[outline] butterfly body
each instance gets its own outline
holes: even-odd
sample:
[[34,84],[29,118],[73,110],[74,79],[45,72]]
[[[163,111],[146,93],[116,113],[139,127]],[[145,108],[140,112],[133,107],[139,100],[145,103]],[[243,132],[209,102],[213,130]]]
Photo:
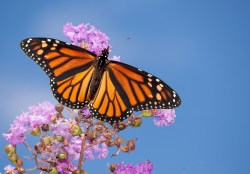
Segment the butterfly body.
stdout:
[[105,48],[99,56],[87,50],[58,40],[47,38],[29,38],[31,39],[26,39],[21,42],[21,47],[25,53],[35,61],[46,73],[49,76],[51,88],[55,98],[61,103],[71,108],[78,109],[86,106],[89,107],[91,114],[98,119],[112,123],[124,120],[130,116],[133,111],[139,111],[147,109],[170,109],[179,106],[181,101],[177,93],[163,81],[149,73],[127,64],[120,62],[108,60],[109,48]]
[[94,70],[93,75],[91,79],[90,86],[90,95],[89,100],[91,101],[93,100],[96,93],[100,84],[103,73],[109,61],[108,60],[108,53],[109,55],[108,49],[104,49],[106,50],[103,50],[101,55],[97,57],[97,59],[93,66],[94,66]]

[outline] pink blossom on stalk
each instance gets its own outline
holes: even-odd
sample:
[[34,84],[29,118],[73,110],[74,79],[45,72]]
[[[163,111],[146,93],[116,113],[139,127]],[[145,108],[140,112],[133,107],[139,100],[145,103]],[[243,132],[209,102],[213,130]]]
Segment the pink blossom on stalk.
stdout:
[[16,117],[16,118],[11,125],[10,129],[8,134],[3,134],[4,138],[11,144],[13,145],[24,142],[26,138],[25,133],[32,130],[37,126],[40,126],[46,123],[49,123],[50,121],[51,116],[56,114],[55,108],[54,107],[51,103],[47,102],[44,102],[37,105],[29,107],[29,111],[21,114],[20,116]]
[[74,45],[77,45],[83,41],[87,36],[87,32],[88,26],[90,24],[86,24],[84,25],[83,23],[77,26],[73,26],[72,23],[67,23],[64,25],[63,32],[71,41]]
[[117,166],[117,167],[115,171],[115,174],[136,174],[136,170],[134,166],[131,164],[125,164],[125,166],[123,162],[121,163]]
[[76,160],[78,160],[80,156],[81,146],[82,141],[81,137],[77,136],[74,137],[69,140],[69,145],[67,146],[65,146],[65,150],[67,151],[69,156],[71,156]]
[[51,115],[52,116],[56,114],[55,106],[50,103],[51,102],[45,101],[47,102],[40,103],[36,105],[29,107],[29,116],[39,116],[43,117],[42,121],[44,119],[47,121],[45,122],[50,122]]
[[89,28],[89,24],[85,24],[83,23],[77,26],[73,26],[72,23],[68,23],[64,25],[64,27],[63,32],[65,36],[69,38],[74,45],[79,46],[83,43],[86,43],[87,45],[87,50],[94,53],[98,55],[100,55],[103,49],[109,47],[111,50],[111,45],[108,44],[109,38],[106,34],[97,29],[93,26],[90,26],[90,28]]
[[10,129],[10,133],[6,134],[3,133],[3,137],[11,144],[14,145],[24,142],[26,140],[26,136],[23,134],[28,131],[27,130],[27,129],[21,125],[12,125]]
[[155,125],[160,127],[167,126],[174,123],[175,117],[176,117],[175,112],[175,110],[173,109],[159,109],[155,111],[154,116],[156,119],[153,120]]
[[153,169],[153,164],[148,161],[144,162],[140,162],[142,163],[138,164],[135,166],[137,174],[151,174]]
[[[97,158],[97,159],[106,158],[108,154],[108,148],[106,144],[104,143],[100,143],[88,148],[84,151],[84,154],[87,159],[92,159],[90,160]],[[90,145],[90,144],[87,140],[86,145],[86,146]],[[101,139],[102,138],[103,140],[103,137],[101,137],[96,140],[94,141],[97,141]]]
[[86,159],[90,159],[91,160],[95,158],[94,156],[91,148],[87,148],[84,152],[85,157]]
[[148,161],[144,162],[143,162],[139,164],[138,164],[135,166],[131,164],[124,164],[123,162],[119,164],[115,170],[114,174],[152,174],[153,166],[153,164]]
[[29,107],[28,116],[28,124],[29,130],[33,130],[36,127],[42,126],[42,125],[50,122],[51,115],[52,116],[56,114],[55,107],[49,102],[44,102],[36,105],[32,106]]
[[26,139],[25,133],[29,130],[26,127],[26,126],[28,123],[28,113],[22,113],[21,115],[16,117],[16,118],[11,125],[8,133],[7,134],[3,133],[3,136],[10,144],[15,145],[19,143],[21,143],[25,141]]
[[97,156],[98,159],[105,158],[107,157],[108,153],[108,149],[106,143],[101,143],[100,145],[101,147],[99,151],[99,154]]
[[63,174],[72,174],[71,170],[72,171],[76,170],[76,168],[72,162],[70,162],[72,161],[68,159],[64,159],[62,160],[58,160],[57,167],[56,165],[58,172],[58,173]]
[[66,138],[71,138],[72,136],[72,135],[69,130],[70,130],[70,122],[69,120],[64,118],[61,118],[57,120],[56,123],[51,125],[51,132],[56,135],[65,137]]
[[85,118],[89,118],[91,115],[91,114],[88,108],[86,107],[85,107],[81,109],[81,112]]

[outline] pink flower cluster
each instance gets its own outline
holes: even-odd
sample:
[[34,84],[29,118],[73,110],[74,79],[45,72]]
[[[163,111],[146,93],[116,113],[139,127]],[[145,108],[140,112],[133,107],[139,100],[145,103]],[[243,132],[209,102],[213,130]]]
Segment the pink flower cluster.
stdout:
[[157,119],[153,119],[155,125],[160,127],[167,126],[173,124],[176,116],[175,114],[175,110],[173,109],[163,109],[159,110],[155,110],[154,115],[154,117]]
[[74,45],[79,46],[87,44],[87,50],[94,53],[98,55],[102,52],[103,49],[109,47],[111,50],[111,45],[108,44],[109,38],[106,34],[97,29],[93,26],[91,24],[90,28],[88,23],[86,24],[83,23],[77,26],[73,26],[72,23],[67,23],[64,27],[63,32],[65,35],[65,36],[69,38]]
[[56,114],[56,112],[54,106],[48,102],[44,102],[37,105],[29,107],[29,111],[23,113],[19,116],[17,116],[13,123],[12,123],[10,128],[9,133],[3,135],[6,140],[9,141],[10,144],[15,145],[23,142],[27,139],[25,133],[29,133],[28,132],[33,130],[34,128],[50,122],[50,120],[51,116]]
[[153,166],[153,164],[148,161],[144,162],[143,162],[134,166],[133,164],[128,164],[120,163],[116,168],[114,173],[117,174],[152,174]]

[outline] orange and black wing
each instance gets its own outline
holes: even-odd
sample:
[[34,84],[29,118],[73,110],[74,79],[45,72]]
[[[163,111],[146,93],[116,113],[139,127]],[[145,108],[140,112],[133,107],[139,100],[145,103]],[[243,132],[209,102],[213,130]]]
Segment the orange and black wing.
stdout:
[[89,86],[92,75],[94,69],[92,65],[96,59],[96,55],[86,50],[76,46],[68,44],[64,42],[58,40],[47,38],[29,38],[31,39],[26,39],[21,42],[21,47],[25,53],[35,61],[46,73],[50,78],[51,88],[53,92],[56,99],[61,103],[72,108],[80,108],[86,105],[89,100],[88,95],[89,91]]
[[166,83],[162,81],[158,78],[146,72],[132,66],[119,62],[114,61],[110,61],[107,69],[104,73],[101,84],[94,100],[92,104],[90,109],[92,114],[98,118],[111,123],[121,121],[127,118],[131,115],[133,111],[139,111],[149,109],[168,109],[176,107],[180,105],[181,101],[177,93],[170,87]]
[[123,95],[125,94],[120,93],[116,87],[116,84],[111,80],[111,76],[110,71],[106,70],[105,70],[102,77],[101,82],[98,89],[94,99],[93,100],[90,104],[89,108],[92,116],[94,116],[100,120],[112,123],[116,122],[121,121],[128,117],[132,114],[132,112],[131,108],[127,107],[126,102],[127,104],[127,97]]

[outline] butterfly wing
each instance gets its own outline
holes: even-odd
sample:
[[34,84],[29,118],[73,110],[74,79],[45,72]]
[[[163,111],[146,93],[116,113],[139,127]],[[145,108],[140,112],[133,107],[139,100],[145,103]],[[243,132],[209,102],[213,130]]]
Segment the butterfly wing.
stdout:
[[94,69],[92,65],[96,58],[96,55],[86,50],[76,46],[68,44],[64,42],[58,40],[46,38],[30,38],[22,41],[20,45],[24,52],[36,62],[46,73],[50,78],[51,88],[57,100],[61,103],[72,108],[79,108],[86,105],[88,102],[89,85]]
[[162,81],[158,78],[146,72],[132,66],[119,62],[114,61],[110,61],[108,67],[104,73],[99,89],[93,102],[90,109],[91,113],[98,118],[111,123],[121,121],[129,117],[133,111],[139,111],[149,109],[168,109],[176,107],[180,105],[181,101],[177,93],[170,87],[166,83]]

